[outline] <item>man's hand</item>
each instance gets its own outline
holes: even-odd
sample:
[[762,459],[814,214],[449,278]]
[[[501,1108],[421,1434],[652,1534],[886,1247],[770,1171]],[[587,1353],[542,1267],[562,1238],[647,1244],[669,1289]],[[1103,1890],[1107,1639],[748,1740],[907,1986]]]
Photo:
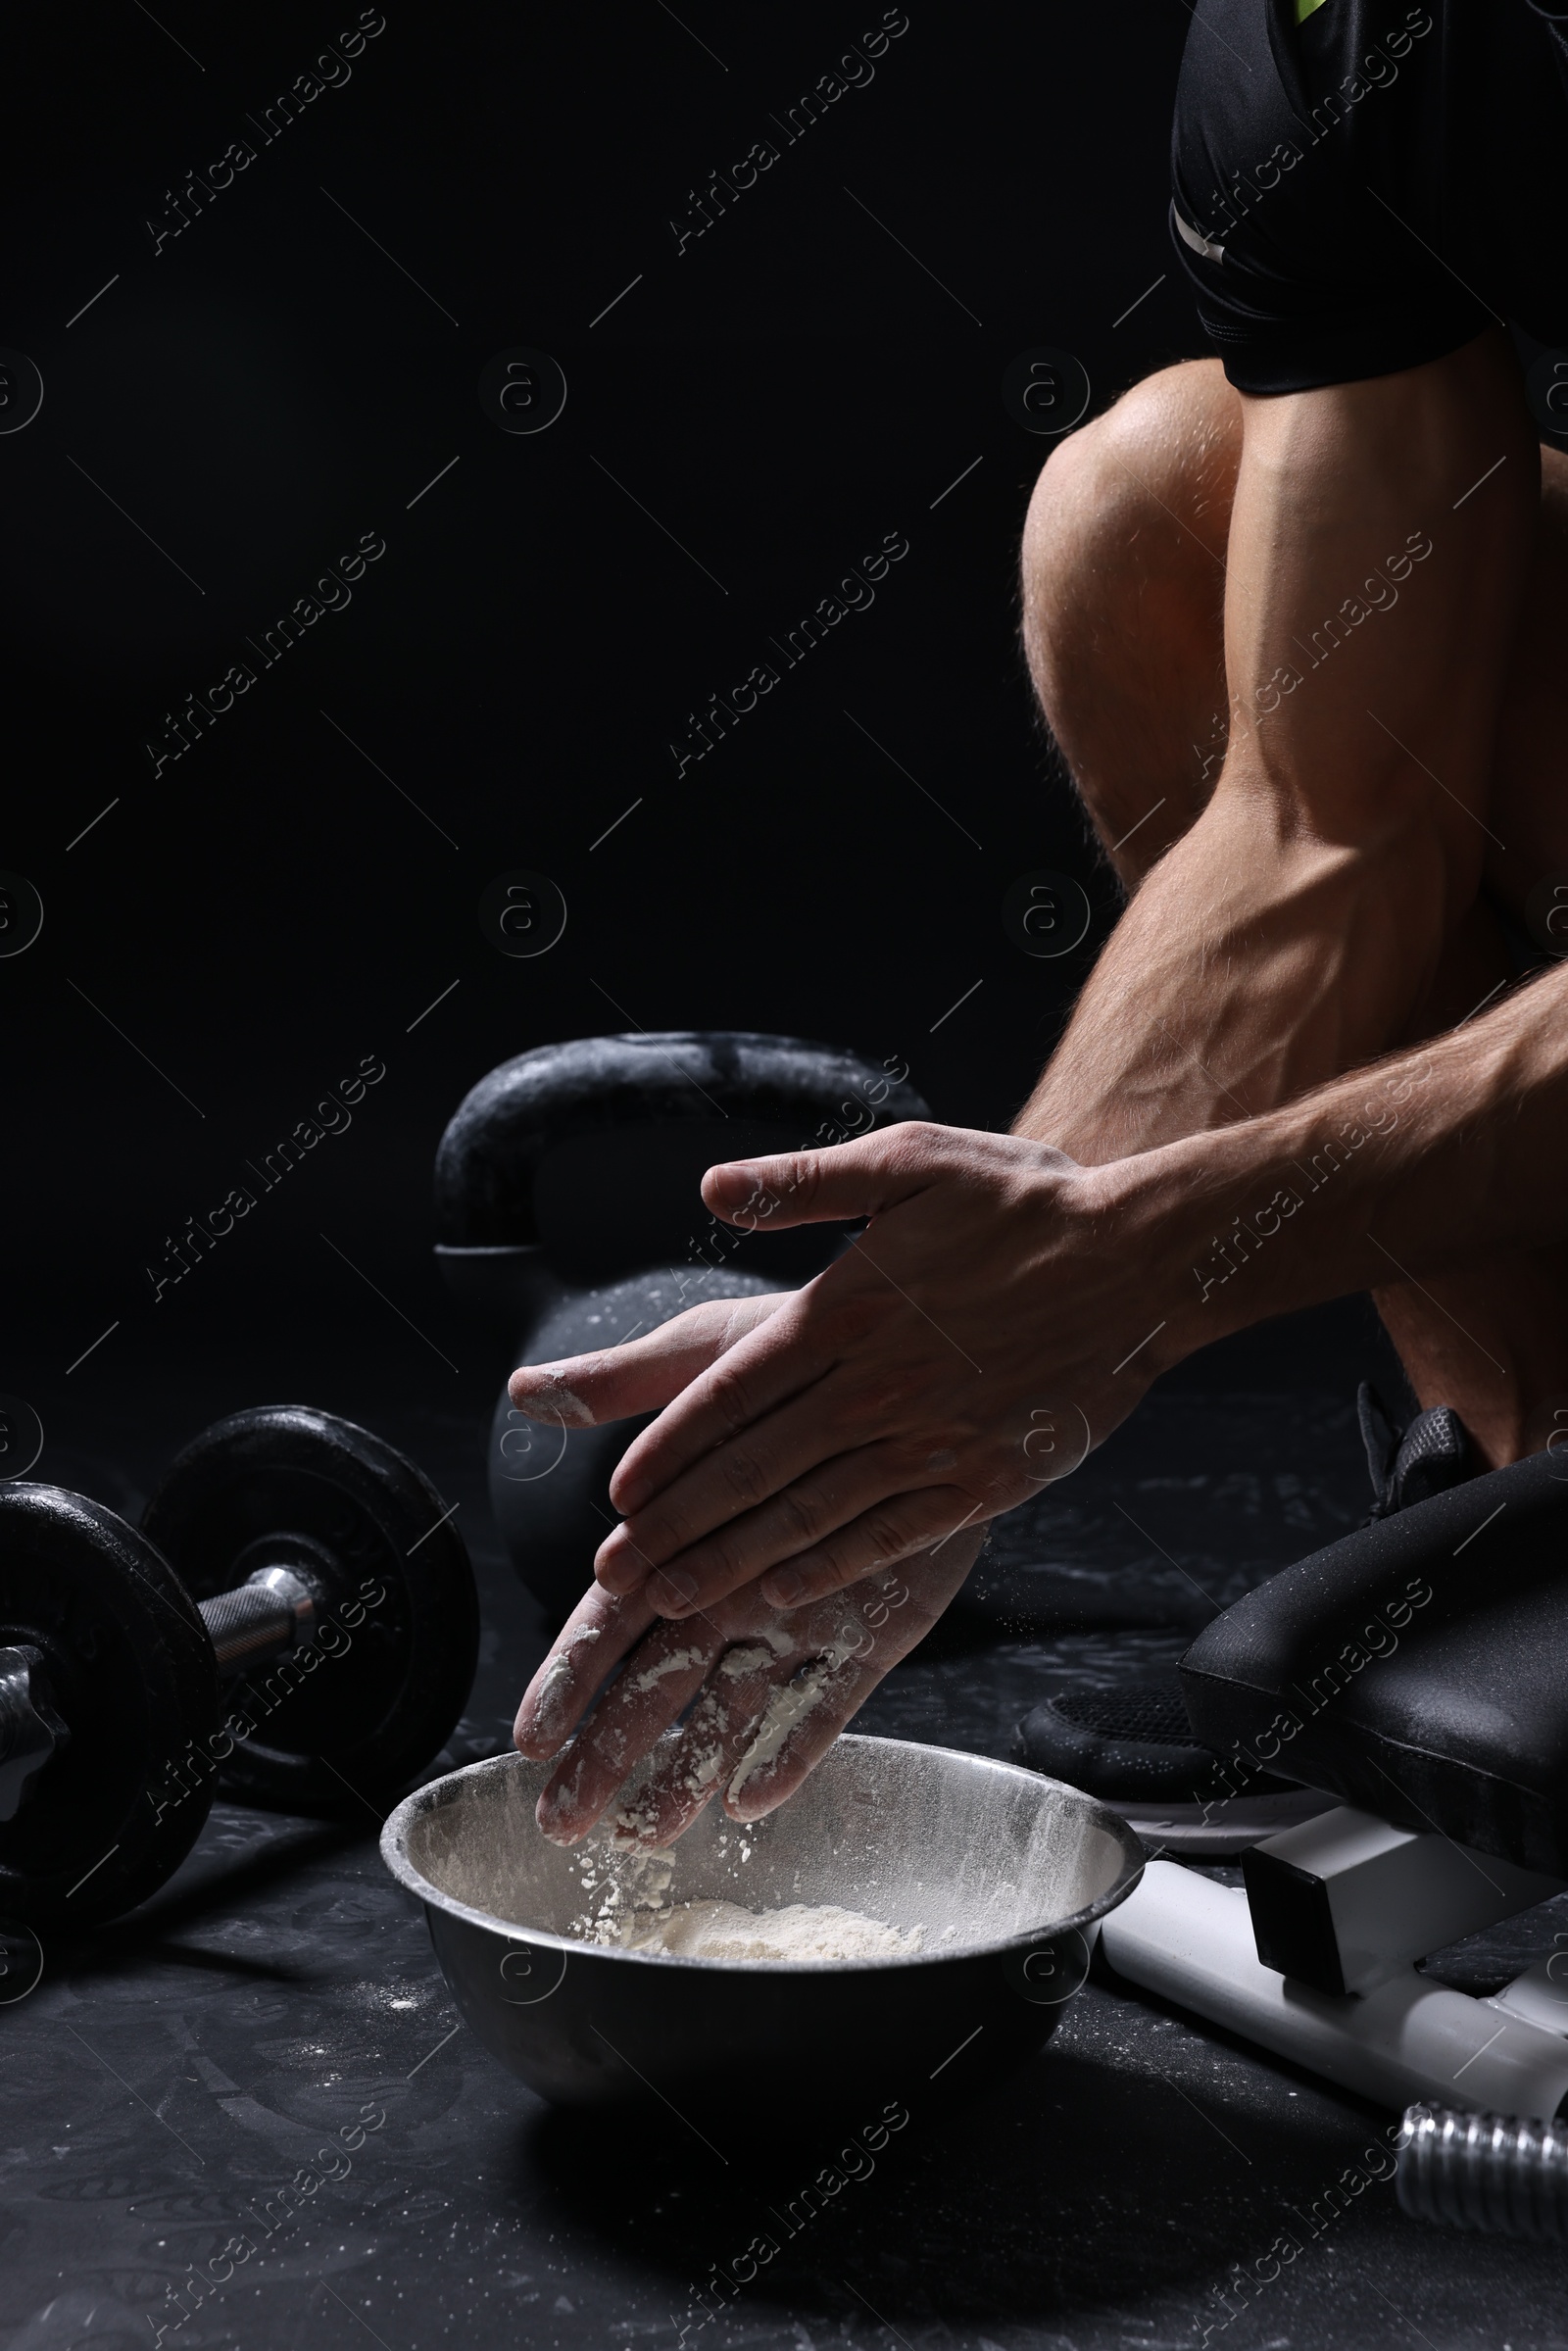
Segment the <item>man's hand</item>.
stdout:
[[1157,1343],[1189,1305],[1191,1271],[1172,1266],[1155,1234],[1130,1235],[1115,1171],[1081,1167],[1042,1143],[912,1123],[837,1148],[711,1168],[703,1195],[713,1213],[751,1229],[869,1216],[869,1228],[822,1276],[786,1298],[700,1307],[627,1347],[514,1374],[509,1392],[518,1409],[579,1425],[665,1407],[621,1459],[610,1491],[626,1517],[600,1546],[594,1573],[607,1593],[641,1596],[650,1614],[689,1619],[761,1577],[760,1600],[772,1609],[800,1609],[888,1565],[946,1544],[1073,1468],[1131,1410],[1158,1370],[1190,1346]]
[[536,1817],[546,1836],[568,1845],[588,1834],[633,1770],[690,1704],[692,1712],[644,1784],[612,1815],[614,1828],[655,1848],[674,1841],[717,1792],[735,1821],[759,1819],[792,1794],[880,1679],[921,1640],[962,1582],[980,1545],[977,1533],[965,1530],[925,1555],[878,1572],[824,1602],[783,1613],[769,1609],[753,1587],[680,1625],[661,1621],[644,1595],[620,1599],[594,1584],[569,1619],[523,1697],[514,1735],[519,1751],[539,1760],[557,1756],[611,1674],[626,1663],[540,1796]]

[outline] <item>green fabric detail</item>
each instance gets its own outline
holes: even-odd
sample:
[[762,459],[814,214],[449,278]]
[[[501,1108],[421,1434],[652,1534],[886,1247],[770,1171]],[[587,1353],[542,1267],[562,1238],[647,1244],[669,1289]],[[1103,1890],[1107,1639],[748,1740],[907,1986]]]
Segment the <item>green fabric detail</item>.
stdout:
[[1324,4],[1324,0],[1297,0],[1296,11],[1296,20],[1298,25]]

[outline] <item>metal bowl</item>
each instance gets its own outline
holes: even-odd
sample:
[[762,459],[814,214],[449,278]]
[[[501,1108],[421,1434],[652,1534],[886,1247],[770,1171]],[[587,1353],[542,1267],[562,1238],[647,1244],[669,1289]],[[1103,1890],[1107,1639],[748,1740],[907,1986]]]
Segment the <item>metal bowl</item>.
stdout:
[[[790,2112],[876,2092],[909,2102],[931,2082],[973,2087],[1011,2069],[1041,2046],[1088,1972],[1089,1927],[1131,1892],[1143,1870],[1144,1850],[1128,1826],[1090,1795],[1023,1769],[961,1752],[875,1738],[843,1736],[791,1800],[762,1821],[740,1828],[712,1805],[665,1854],[617,1853],[602,1838],[564,1850],[539,1834],[533,1804],[552,1767],[508,1754],[448,1775],[408,1797],[387,1820],[380,1848],[391,1873],[423,1902],[434,1947],[462,2014],[490,2051],[545,2099],[571,2106],[605,2104],[656,2093],[685,2113],[745,2089]],[[625,1906],[719,1897],[756,1912],[794,1903],[841,1905],[904,1930],[921,1927],[924,1946],[910,1955],[846,1962],[736,1962],[659,1954],[581,1940],[581,1929],[608,1901]]]

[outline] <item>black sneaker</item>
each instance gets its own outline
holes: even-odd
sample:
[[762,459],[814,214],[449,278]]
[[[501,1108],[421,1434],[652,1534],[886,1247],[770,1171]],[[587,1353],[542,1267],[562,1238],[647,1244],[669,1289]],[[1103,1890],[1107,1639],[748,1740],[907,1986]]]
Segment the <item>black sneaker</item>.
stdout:
[[1374,1497],[1367,1524],[1380,1520],[1458,1485],[1478,1473],[1478,1465],[1463,1422],[1450,1406],[1437,1406],[1418,1412],[1402,1431],[1397,1428],[1377,1392],[1363,1381],[1357,1393],[1357,1413]]
[[1255,1769],[1243,1775],[1194,1739],[1175,1673],[1159,1683],[1063,1690],[1038,1704],[1017,1726],[1012,1759],[1096,1796],[1128,1820],[1148,1846],[1178,1851],[1198,1859],[1239,1853],[1257,1840],[1329,1807],[1334,1799]]

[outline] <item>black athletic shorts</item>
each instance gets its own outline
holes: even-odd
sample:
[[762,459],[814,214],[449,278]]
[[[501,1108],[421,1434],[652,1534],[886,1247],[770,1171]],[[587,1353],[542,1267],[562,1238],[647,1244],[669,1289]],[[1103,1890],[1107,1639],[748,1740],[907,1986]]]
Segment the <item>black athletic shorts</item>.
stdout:
[[1173,135],[1172,231],[1205,328],[1233,383],[1246,392],[1271,394],[1391,373],[1446,355],[1499,317],[1547,345],[1568,345],[1568,0],[1554,0],[1557,14],[1525,0],[1197,0],[1183,59]]

